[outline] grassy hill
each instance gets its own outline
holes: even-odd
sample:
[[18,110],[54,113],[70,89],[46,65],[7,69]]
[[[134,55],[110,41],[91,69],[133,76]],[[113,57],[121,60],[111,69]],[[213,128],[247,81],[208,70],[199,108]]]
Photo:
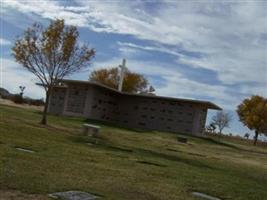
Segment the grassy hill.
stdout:
[[[138,200],[147,199],[159,200],[166,199],[198,199],[190,194],[194,191],[201,192],[224,199],[230,199],[239,200],[243,199],[256,200],[262,200],[267,199],[267,146],[259,146],[255,147],[242,140],[207,138],[188,137],[188,144],[177,143],[177,134],[157,132],[148,132],[136,131],[102,125],[101,138],[95,139],[81,135],[81,126],[86,119],[80,118],[49,116],[49,126],[46,127],[38,124],[41,115],[39,111],[0,105],[0,193],[5,194],[12,193],[17,195],[16,199],[47,199],[46,194],[53,192],[72,190],[80,190],[92,193],[100,196],[104,199],[112,199],[117,200],[134,199]],[[32,149],[36,153],[30,153],[17,150],[17,148]],[[38,198],[33,195],[24,196],[28,194],[41,194]]]

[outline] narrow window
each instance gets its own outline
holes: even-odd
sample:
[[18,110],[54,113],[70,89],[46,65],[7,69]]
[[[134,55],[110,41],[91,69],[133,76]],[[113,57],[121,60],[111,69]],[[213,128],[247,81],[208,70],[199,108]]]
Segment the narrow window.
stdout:
[[138,106],[134,106],[134,110],[138,110]]

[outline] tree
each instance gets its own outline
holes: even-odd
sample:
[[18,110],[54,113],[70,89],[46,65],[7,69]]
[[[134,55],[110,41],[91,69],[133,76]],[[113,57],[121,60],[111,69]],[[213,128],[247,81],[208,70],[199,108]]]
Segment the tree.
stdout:
[[256,95],[255,95],[250,98],[244,99],[242,103],[237,107],[237,113],[241,122],[251,130],[255,131],[254,141],[254,145],[256,145],[258,138],[258,134],[263,134],[267,135],[267,99],[263,97]]
[[21,92],[20,91],[20,96],[23,97],[24,91],[26,87],[24,86],[19,86],[19,88]]
[[244,136],[244,138],[249,139],[250,134],[249,133],[245,133]]
[[214,133],[216,129],[216,125],[215,127],[214,123],[210,123],[207,127],[208,128],[206,128],[208,132]]
[[19,63],[26,69],[33,74],[40,80],[41,84],[45,91],[46,95],[44,109],[41,124],[47,124],[47,113],[49,98],[51,94],[53,87],[57,85],[63,78],[89,66],[91,60],[95,53],[94,49],[89,48],[88,45],[78,45],[78,40],[79,34],[77,28],[74,26],[66,26],[63,20],[56,19],[58,20],[51,21],[49,26],[45,28],[40,24],[36,23],[31,27],[27,29],[21,37],[17,39],[13,48],[12,49],[12,53],[18,63]]
[[218,127],[219,131],[220,136],[222,132],[222,131],[225,127],[229,127],[231,119],[231,115],[228,113],[221,111],[220,111],[216,113],[217,114],[212,117],[212,124]]
[[[122,91],[132,93],[148,93],[149,91],[148,86],[148,82],[146,78],[143,75],[126,70],[123,83]],[[112,88],[117,89],[118,89],[119,81],[119,69],[117,68],[112,68],[108,69],[102,69],[96,70],[91,73],[89,77],[89,80],[93,82],[97,82]]]

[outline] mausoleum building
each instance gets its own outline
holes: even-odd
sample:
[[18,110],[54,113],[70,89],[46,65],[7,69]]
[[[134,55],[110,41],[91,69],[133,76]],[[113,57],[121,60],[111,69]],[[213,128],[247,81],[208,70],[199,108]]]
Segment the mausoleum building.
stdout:
[[54,88],[50,100],[48,109],[50,113],[61,115],[74,116],[82,116],[91,119],[106,122],[110,122],[123,127],[132,128],[152,130],[173,132],[197,135],[202,135],[205,126],[206,118],[208,109],[213,109],[220,110],[221,108],[211,102],[158,96],[139,94],[132,94],[118,91],[100,84],[87,81],[69,80],[62,80],[61,84]]

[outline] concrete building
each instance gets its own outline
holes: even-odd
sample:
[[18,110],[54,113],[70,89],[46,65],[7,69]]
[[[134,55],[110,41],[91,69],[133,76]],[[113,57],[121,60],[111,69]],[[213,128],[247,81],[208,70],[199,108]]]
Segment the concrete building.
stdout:
[[60,85],[54,88],[49,103],[49,112],[55,114],[73,116],[82,116],[90,119],[113,123],[124,127],[163,131],[201,135],[203,132],[205,126],[207,111],[209,109],[215,109],[220,110],[221,108],[211,102],[185,99],[174,98],[158,96],[135,94],[124,93],[99,84],[87,81],[63,80]]

